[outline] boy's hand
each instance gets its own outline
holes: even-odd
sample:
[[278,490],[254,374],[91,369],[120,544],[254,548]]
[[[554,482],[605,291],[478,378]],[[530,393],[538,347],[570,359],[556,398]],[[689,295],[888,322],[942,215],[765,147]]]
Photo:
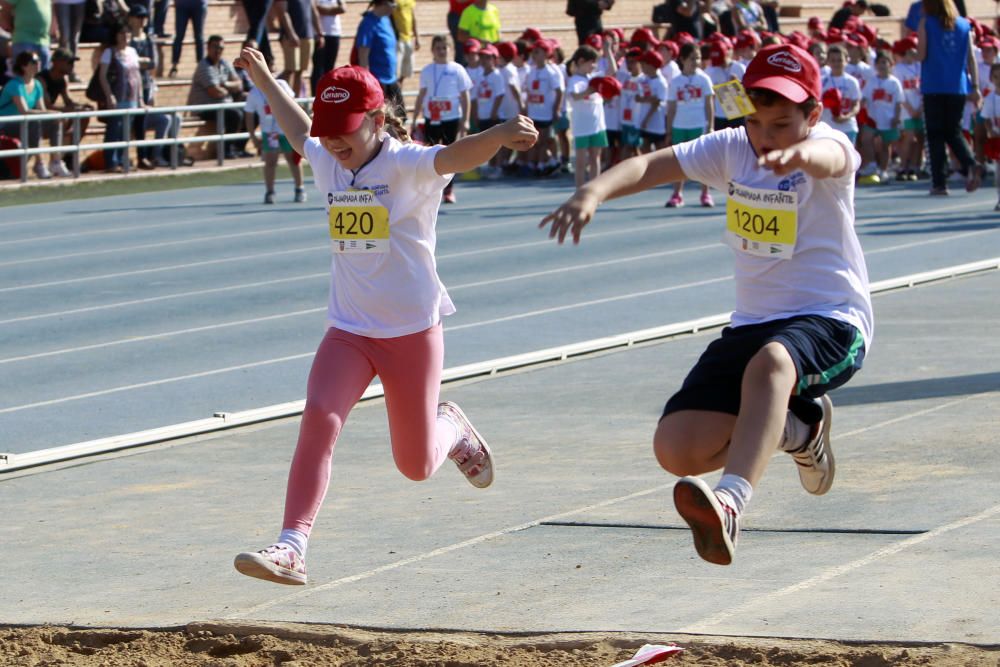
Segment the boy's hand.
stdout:
[[558,209],[544,218],[539,225],[539,228],[543,228],[550,223],[549,238],[558,238],[558,243],[562,245],[568,232],[572,233],[574,245],[579,243],[582,230],[591,220],[599,203],[597,198],[584,189],[580,189]]
[[525,151],[533,147],[538,138],[538,132],[531,120],[522,114],[495,127],[501,132],[501,144],[507,148],[519,151]]
[[235,59],[234,66],[246,70],[248,75],[255,86],[259,88],[265,80],[272,76],[262,54],[258,49],[247,47],[242,49],[240,56]]
[[766,169],[772,170],[777,175],[782,176],[804,167],[806,163],[806,158],[805,153],[802,147],[795,146],[785,149],[773,150],[762,156],[758,160],[758,165]]

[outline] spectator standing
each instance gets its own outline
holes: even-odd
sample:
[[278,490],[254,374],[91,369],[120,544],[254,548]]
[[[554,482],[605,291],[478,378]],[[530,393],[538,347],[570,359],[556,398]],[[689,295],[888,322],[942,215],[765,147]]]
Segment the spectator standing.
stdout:
[[[86,11],[86,0],[52,0],[52,10],[54,11],[59,35],[59,47],[67,50],[75,55],[77,51]],[[74,74],[70,81],[78,81]]]
[[168,75],[171,77],[176,76],[188,23],[191,22],[194,37],[197,62],[201,63],[205,57],[204,26],[207,14],[208,0],[174,0],[175,20],[175,32],[172,50],[171,68]]
[[11,30],[11,60],[16,59],[19,54],[25,52],[33,52],[38,56],[40,63],[40,71],[49,68],[50,55],[49,44],[52,31],[51,8],[51,0],[0,0],[0,13],[3,17],[0,26]]
[[[112,28],[100,57],[99,72],[99,81],[108,109],[131,109],[138,108],[142,89],[139,56],[135,49],[128,45],[130,35],[127,26],[119,24]],[[130,117],[120,115],[105,118],[104,143],[124,141],[126,123],[131,121]],[[116,173],[122,171],[128,156],[123,148],[104,149],[105,167],[107,173]]]
[[672,36],[676,37],[680,33],[685,32],[693,36],[697,39],[701,39],[704,32],[701,18],[702,8],[701,0],[668,0],[668,14],[672,28]]
[[[9,80],[0,91],[0,118],[7,116],[44,114],[48,112],[45,103],[43,86],[37,76],[40,70],[40,57],[31,51],[21,51],[13,60],[14,77]],[[45,123],[28,121],[28,148],[34,148],[39,145]],[[45,164],[43,155],[39,154],[35,156],[34,171],[37,177],[41,179],[51,178],[51,173]],[[0,129],[10,136],[21,137],[21,122],[15,123],[0,123]],[[49,137],[60,136],[57,131]]]
[[252,39],[264,56],[266,62],[273,63],[274,58],[268,33],[268,19],[275,0],[242,0],[243,7],[248,21],[247,39]]
[[762,6],[754,0],[736,0],[733,6],[732,17],[736,31],[747,30],[761,31],[767,29],[767,25],[764,10]]
[[500,41],[501,20],[498,8],[488,0],[476,0],[462,12],[458,27],[458,40],[463,43],[471,37],[476,39],[481,43],[495,43]]
[[847,0],[840,9],[835,12],[829,23],[829,28],[836,28],[839,30],[843,30],[848,21],[853,17],[858,17],[864,14],[869,8],[867,0]]
[[397,79],[397,42],[393,25],[390,17],[394,8],[394,0],[371,0],[368,9],[363,15],[356,32],[355,42],[358,64],[372,73],[382,86],[384,96],[399,112],[399,116],[405,118],[406,115],[402,97],[402,91]]
[[967,174],[966,189],[970,192],[975,191],[981,183],[981,173],[961,132],[960,125],[966,98],[978,107],[981,101],[979,74],[976,62],[971,25],[967,19],[960,17],[952,0],[923,0],[923,16],[918,27],[918,59],[922,62],[921,75],[921,92],[923,96],[925,125],[930,157],[932,182],[931,195],[946,195],[947,161],[945,146],[949,146]]
[[465,9],[472,4],[473,0],[449,0],[449,11],[446,18],[450,33],[454,42],[455,61],[462,66],[466,66],[466,61],[464,56],[463,45],[458,38],[458,27],[461,16]]
[[[70,98],[68,92],[68,83],[74,70],[75,63],[79,58],[67,50],[58,47],[52,53],[50,69],[40,72],[38,76],[44,87],[46,108],[52,111],[72,112],[92,110],[94,106],[87,104],[79,104]],[[61,158],[53,154],[49,167],[50,171],[57,176],[71,176]],[[74,140],[71,124],[64,124],[62,136],[57,140],[60,145],[72,144]],[[79,118],[80,136],[84,136],[90,121],[90,117]],[[59,124],[56,123],[53,131],[60,132]]]
[[312,0],[278,0],[275,7],[279,17],[281,30],[279,40],[282,48],[284,60],[284,70],[281,77],[287,81],[297,96],[304,94],[302,87],[303,72],[311,62],[314,45],[322,49],[322,36],[320,28],[319,15]]
[[[129,44],[137,53],[139,57],[141,80],[140,107],[148,109],[155,106],[156,83],[153,75],[158,66],[158,50],[146,30],[149,12],[145,5],[133,5],[130,9],[128,23],[131,35]],[[145,138],[146,132],[152,130],[156,139],[163,139],[169,134],[176,137],[177,128],[173,126],[173,117],[167,114],[147,111],[145,115],[138,115],[133,118],[132,132],[135,137],[141,140]],[[138,166],[144,169],[151,169],[157,166],[164,167],[170,164],[166,157],[167,146],[139,147],[137,151],[139,159]]]
[[[222,57],[225,45],[224,37],[217,35],[211,35],[208,41],[208,53],[205,59],[200,62],[194,74],[187,103],[191,105],[203,105],[237,101],[243,98],[242,81],[231,64]],[[224,130],[226,134],[239,132],[243,126],[243,113],[236,109],[225,109],[223,113],[224,123]],[[245,139],[234,139],[225,141],[225,154],[228,159],[251,156],[244,149]],[[217,117],[217,111],[205,111],[198,114],[204,121],[215,122]]]
[[311,88],[314,96],[320,78],[327,72],[335,68],[342,34],[341,16],[346,10],[343,0],[317,0],[315,6],[319,16],[320,30],[322,37],[322,46],[317,45],[313,53],[313,68],[311,76]]
[[153,31],[153,35],[160,38],[166,38],[170,36],[165,31],[166,16],[168,9],[170,0],[153,0],[153,17],[152,21]]
[[397,67],[398,83],[402,89],[405,79],[413,75],[414,69],[414,52],[420,49],[419,35],[415,12],[416,0],[395,0],[396,6],[392,15],[392,19],[397,35],[397,46],[398,54]]
[[566,13],[574,18],[574,23],[578,39],[578,45],[585,45],[588,36],[603,33],[602,15],[604,11],[611,10],[615,0],[568,0]]

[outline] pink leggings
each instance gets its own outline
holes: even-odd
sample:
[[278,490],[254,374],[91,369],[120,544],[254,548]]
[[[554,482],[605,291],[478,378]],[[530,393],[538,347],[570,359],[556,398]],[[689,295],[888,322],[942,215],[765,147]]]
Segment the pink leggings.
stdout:
[[298,530],[308,535],[327,491],[335,443],[348,415],[374,377],[378,374],[384,389],[393,454],[397,468],[407,477],[416,481],[427,479],[441,466],[453,442],[439,442],[436,425],[443,357],[443,329],[439,324],[418,333],[387,339],[367,338],[330,327],[319,346],[309,375],[306,401],[288,482],[283,528]]

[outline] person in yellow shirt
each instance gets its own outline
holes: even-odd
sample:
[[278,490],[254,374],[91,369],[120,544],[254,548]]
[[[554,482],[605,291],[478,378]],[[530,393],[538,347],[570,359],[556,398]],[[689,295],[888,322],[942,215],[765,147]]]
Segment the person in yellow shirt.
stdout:
[[414,69],[414,53],[420,49],[420,44],[415,11],[416,0],[395,0],[395,8],[392,14],[392,20],[397,33],[397,63],[398,81],[401,87],[405,79],[413,75]]
[[495,43],[500,41],[500,35],[501,25],[499,11],[489,0],[476,0],[464,10],[459,21],[457,40],[462,43],[471,37],[476,39],[483,43]]

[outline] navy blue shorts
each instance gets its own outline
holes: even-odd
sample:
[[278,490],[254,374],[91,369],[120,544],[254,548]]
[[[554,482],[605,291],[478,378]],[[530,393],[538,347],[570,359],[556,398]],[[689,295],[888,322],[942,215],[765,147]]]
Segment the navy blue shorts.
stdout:
[[798,381],[789,402],[789,409],[806,423],[817,423],[822,415],[820,407],[812,400],[844,384],[861,368],[865,354],[864,340],[856,327],[848,323],[817,315],[808,315],[751,325],[725,328],[720,337],[710,344],[683,382],[681,389],[668,400],[662,416],[682,410],[703,410],[739,415],[742,381],[745,369],[752,357],[768,343],[779,342],[787,349],[795,365]]

